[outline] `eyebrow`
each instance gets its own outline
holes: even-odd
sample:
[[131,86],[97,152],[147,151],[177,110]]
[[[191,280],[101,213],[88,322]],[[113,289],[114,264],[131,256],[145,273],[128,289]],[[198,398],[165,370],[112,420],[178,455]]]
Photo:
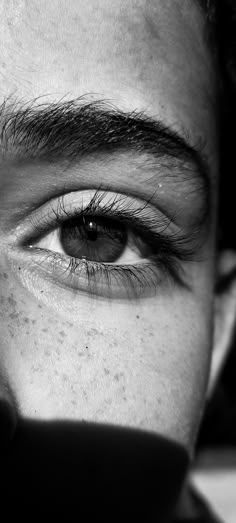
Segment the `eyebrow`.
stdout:
[[63,101],[47,104],[30,103],[23,105],[5,102],[0,108],[0,142],[2,159],[9,155],[21,159],[31,160],[35,159],[53,161],[67,160],[70,162],[77,161],[85,157],[103,153],[107,155],[119,151],[150,155],[154,161],[166,161],[166,165],[172,167],[175,174],[187,171],[189,177],[199,183],[205,191],[209,191],[210,180],[209,169],[206,159],[202,153],[188,142],[186,138],[161,121],[149,116],[143,111],[123,111],[106,101],[85,101],[84,96],[76,100]]

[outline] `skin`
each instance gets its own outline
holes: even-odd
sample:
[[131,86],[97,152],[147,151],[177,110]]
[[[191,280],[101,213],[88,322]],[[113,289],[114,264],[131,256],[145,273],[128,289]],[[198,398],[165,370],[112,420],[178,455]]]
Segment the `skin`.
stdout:
[[[210,169],[213,208],[210,223],[201,234],[204,238],[202,250],[203,260],[183,264],[189,290],[163,281],[154,296],[139,300],[113,300],[95,298],[85,293],[75,292],[32,271],[29,262],[20,259],[21,271],[17,270],[18,258],[4,248],[13,242],[12,233],[19,223],[16,214],[28,202],[28,216],[32,210],[28,187],[34,192],[36,205],[42,191],[46,200],[49,189],[53,197],[60,195],[54,167],[52,185],[44,167],[36,164],[23,168],[15,162],[4,162],[1,174],[0,283],[1,328],[0,335],[0,361],[2,373],[17,401],[20,416],[38,420],[65,419],[94,421],[144,429],[167,437],[181,444],[191,456],[204,405],[212,347],[214,312],[215,236],[215,202],[217,167],[217,141],[215,113],[216,92],[214,70],[210,53],[204,40],[202,15],[193,2],[180,0],[147,2],[143,0],[125,2],[120,0],[111,4],[110,0],[83,2],[77,1],[23,1],[1,2],[0,23],[5,36],[1,52],[0,104],[11,95],[22,102],[42,96],[45,103],[76,98],[87,93],[92,93],[92,99],[107,99],[123,110],[145,110],[148,115],[157,117],[188,138],[192,145],[202,143]],[[134,180],[130,174],[128,159],[117,156],[114,160],[114,168],[106,168],[91,161],[80,170],[74,166],[69,173],[68,191],[81,191],[88,170],[90,184],[96,188],[105,178],[115,191],[138,191],[145,198],[143,172]],[[168,200],[168,210],[177,201],[178,209],[187,195],[183,228],[199,210],[201,201],[186,194],[184,184],[173,187],[164,180],[160,189]],[[30,180],[30,170],[38,171],[37,183]],[[149,193],[156,191],[158,181],[154,180]]]

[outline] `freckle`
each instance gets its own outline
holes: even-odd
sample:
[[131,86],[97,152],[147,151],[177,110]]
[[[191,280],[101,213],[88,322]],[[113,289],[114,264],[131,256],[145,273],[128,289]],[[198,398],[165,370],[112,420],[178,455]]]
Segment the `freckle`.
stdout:
[[9,315],[10,319],[15,320],[18,318],[19,318],[19,314],[15,312],[14,313],[10,313]]
[[8,277],[7,273],[4,272],[3,275],[4,278],[7,279],[8,279]]
[[100,333],[99,332],[96,328],[95,328],[93,328],[89,330],[87,334],[89,335],[87,336],[93,336]]
[[110,373],[110,371],[106,368],[104,368],[104,373],[107,375],[111,374]]
[[42,332],[48,332],[48,328],[44,328],[43,327]]
[[21,269],[21,267],[18,267],[19,272]]
[[42,309],[42,305],[40,304],[38,304],[38,308],[41,309]]
[[9,305],[15,307],[17,303],[12,294],[11,295],[8,299],[8,301]]
[[41,289],[40,293],[44,293],[43,289],[42,291]]
[[86,349],[88,349],[88,346],[86,346]]
[[63,337],[67,336],[66,335],[64,331],[62,330],[63,331],[59,331],[59,334]]
[[118,381],[119,381],[119,374],[115,374],[114,377],[115,380]]
[[29,323],[29,319],[26,317],[25,316],[24,321],[25,323]]

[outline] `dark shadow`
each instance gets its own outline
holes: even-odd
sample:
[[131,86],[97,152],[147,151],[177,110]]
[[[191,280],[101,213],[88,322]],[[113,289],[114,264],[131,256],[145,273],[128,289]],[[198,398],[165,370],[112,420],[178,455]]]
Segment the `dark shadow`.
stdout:
[[[143,514],[145,523],[150,521],[161,522],[166,520],[175,504],[188,466],[188,458],[186,452],[178,445],[160,436],[138,430],[85,422],[38,422],[25,419],[19,421],[14,440],[2,451],[1,466],[1,476],[3,484],[1,488],[1,506],[7,508],[8,519],[16,509],[18,516],[31,514],[33,522],[36,515],[66,515],[66,521],[84,521],[89,521],[89,515],[94,514],[102,521],[125,521],[128,514]],[[132,521],[132,517],[128,517],[126,521]]]

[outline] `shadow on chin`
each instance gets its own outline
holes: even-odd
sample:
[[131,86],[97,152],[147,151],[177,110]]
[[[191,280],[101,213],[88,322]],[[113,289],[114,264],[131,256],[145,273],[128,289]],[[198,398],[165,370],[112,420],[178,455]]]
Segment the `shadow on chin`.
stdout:
[[128,515],[143,514],[142,520],[146,523],[153,521],[160,523],[168,520],[175,505],[189,464],[187,453],[181,446],[161,436],[139,430],[87,422],[53,421],[34,421],[27,419],[20,419],[14,437],[7,447],[2,447],[1,466],[1,506],[6,508],[8,517],[15,512],[18,517],[31,515],[31,522],[39,515],[46,517],[49,514],[66,516],[66,520],[87,521],[91,514],[104,521],[114,522],[117,516],[120,521],[134,521]]

